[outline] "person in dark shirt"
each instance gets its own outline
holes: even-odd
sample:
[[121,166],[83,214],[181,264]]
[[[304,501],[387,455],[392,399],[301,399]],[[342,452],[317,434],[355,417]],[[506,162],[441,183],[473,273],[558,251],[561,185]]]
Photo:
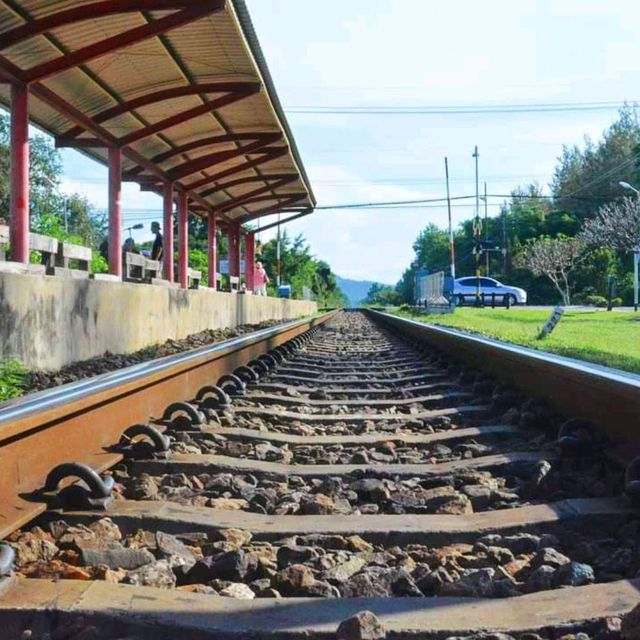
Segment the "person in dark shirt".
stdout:
[[151,231],[155,234],[155,238],[153,244],[151,252],[151,260],[161,260],[163,253],[163,239],[162,235],[160,231],[160,224],[157,222],[151,222]]

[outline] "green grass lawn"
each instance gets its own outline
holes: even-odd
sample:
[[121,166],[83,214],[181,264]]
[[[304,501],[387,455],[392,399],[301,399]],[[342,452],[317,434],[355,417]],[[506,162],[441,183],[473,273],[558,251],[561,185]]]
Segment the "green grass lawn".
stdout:
[[396,312],[400,315],[427,323],[444,325],[522,345],[633,372],[640,373],[640,312],[567,311],[550,336],[538,340],[537,335],[540,328],[550,315],[550,311],[519,309],[484,309],[462,308],[456,310],[453,314],[411,315],[405,312]]

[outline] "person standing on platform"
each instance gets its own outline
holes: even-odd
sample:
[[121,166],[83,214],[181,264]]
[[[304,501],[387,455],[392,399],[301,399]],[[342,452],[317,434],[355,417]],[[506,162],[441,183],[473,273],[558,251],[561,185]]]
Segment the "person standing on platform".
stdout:
[[151,222],[151,232],[156,235],[152,246],[151,255],[151,259],[157,261],[162,259],[163,253],[163,239],[162,235],[160,231],[160,224],[157,222]]
[[269,281],[268,276],[261,262],[255,262],[254,279],[254,293],[257,295],[266,296],[267,294],[266,288]]

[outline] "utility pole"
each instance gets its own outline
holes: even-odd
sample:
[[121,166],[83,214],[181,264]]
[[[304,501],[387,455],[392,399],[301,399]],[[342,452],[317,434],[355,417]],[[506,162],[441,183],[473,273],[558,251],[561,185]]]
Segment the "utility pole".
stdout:
[[446,189],[447,199],[448,215],[449,237],[450,261],[450,270],[452,279],[455,280],[455,253],[453,232],[452,225],[452,218],[450,194],[449,177],[448,160],[446,156],[445,159]]
[[476,295],[475,306],[480,306],[480,263],[482,251],[481,248],[481,221],[479,215],[479,183],[478,164],[479,154],[477,144],[472,155],[475,160],[475,183],[476,187],[475,210],[475,215],[473,228],[474,234],[474,248],[476,268],[475,270],[476,280]]
[[503,206],[502,211],[502,244],[503,266],[503,275],[506,275],[507,271],[507,229],[506,206]]
[[490,253],[488,250],[488,243],[489,239],[488,234],[488,212],[487,189],[487,184],[488,183],[484,182],[484,223],[485,227],[484,232],[485,246],[484,244],[485,258],[485,275],[488,276],[490,275]]

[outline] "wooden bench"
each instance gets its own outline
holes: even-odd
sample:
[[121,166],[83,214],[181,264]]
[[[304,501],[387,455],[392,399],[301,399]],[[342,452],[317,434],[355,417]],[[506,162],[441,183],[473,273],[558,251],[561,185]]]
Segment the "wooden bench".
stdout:
[[188,289],[198,289],[203,274],[199,271],[189,268],[188,269],[187,273],[188,277]]
[[40,253],[41,257],[41,264],[25,264],[6,260],[7,256],[7,247],[10,241],[10,230],[8,226],[4,225],[0,225],[0,270],[4,272],[42,274],[48,273],[55,265],[55,259],[58,249],[58,240],[51,237],[35,233],[29,233],[29,250]]
[[52,273],[55,266],[56,257],[58,252],[59,241],[57,239],[47,236],[35,233],[29,233],[29,247],[30,251],[40,252],[41,258],[41,264],[44,265],[46,273]]
[[162,262],[158,260],[153,260],[149,258],[145,258],[144,275],[144,280],[146,281],[153,282],[153,280],[162,279]]
[[144,273],[147,259],[143,255],[130,252],[124,252],[123,257],[123,265],[124,269],[123,280],[130,282],[144,282]]
[[58,251],[55,258],[55,265],[49,273],[53,275],[80,278],[88,278],[90,274],[90,265],[92,257],[92,251],[90,248],[66,242],[59,242]]

